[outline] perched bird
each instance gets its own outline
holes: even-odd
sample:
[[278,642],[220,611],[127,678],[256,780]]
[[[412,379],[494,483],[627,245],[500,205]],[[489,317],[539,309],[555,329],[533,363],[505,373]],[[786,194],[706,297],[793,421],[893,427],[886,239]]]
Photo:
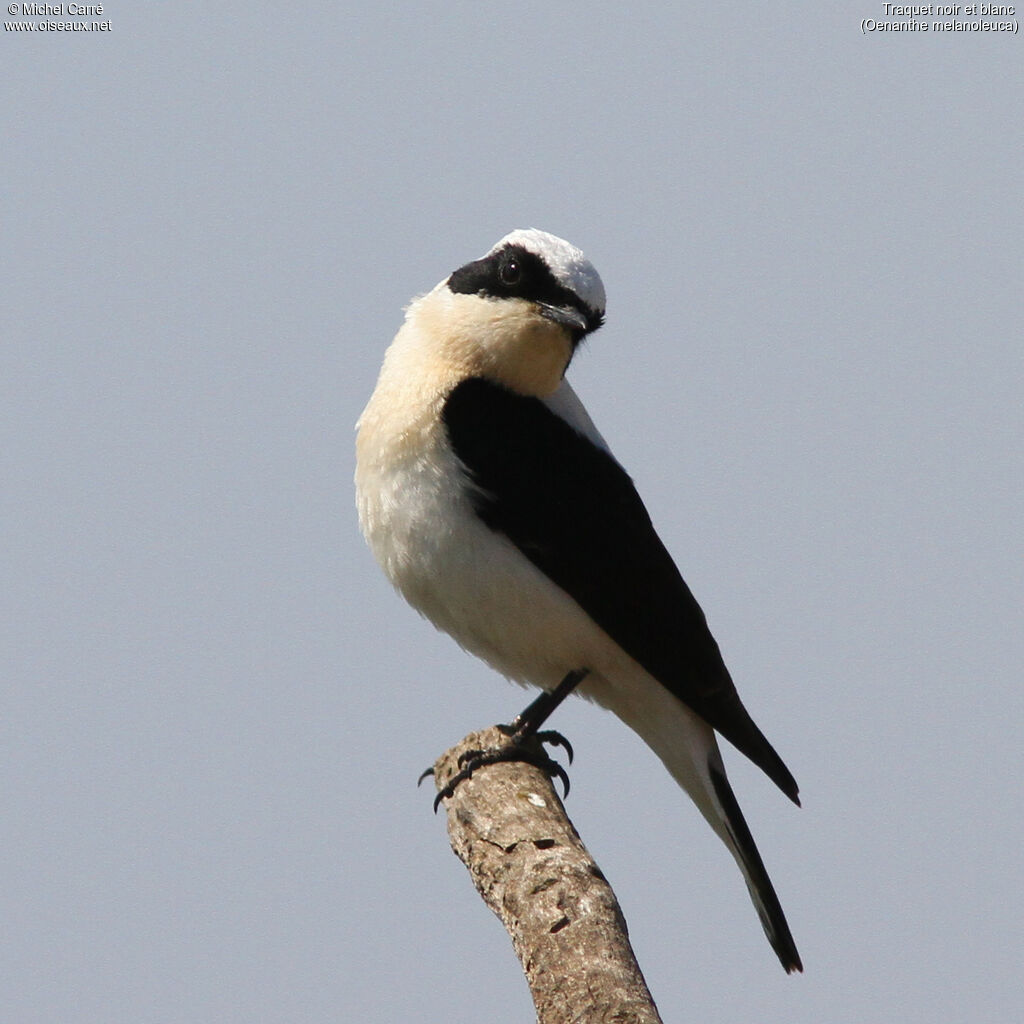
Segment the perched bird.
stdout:
[[543,694],[514,723],[520,736],[531,733],[573,688],[616,714],[652,748],[735,857],[769,940],[787,973],[803,968],[783,911],[727,778],[716,738],[716,730],[756,764],[797,804],[798,784],[743,706],[701,609],[662,543],[629,476],[617,462],[564,375],[581,341],[604,322],[605,294],[600,277],[581,251],[558,237],[538,230],[516,230],[409,305],[403,325],[386,353],[377,386],[358,423],[356,485],[360,527],[391,584],[438,628],[512,680],[541,688]]

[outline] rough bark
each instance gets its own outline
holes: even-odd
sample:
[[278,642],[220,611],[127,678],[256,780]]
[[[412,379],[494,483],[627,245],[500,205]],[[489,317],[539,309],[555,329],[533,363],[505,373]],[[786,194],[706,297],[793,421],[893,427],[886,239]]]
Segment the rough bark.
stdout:
[[[590,1024],[596,1022],[622,1024],[660,1024],[660,1019],[628,941],[626,924],[613,891],[578,836],[546,774],[530,764],[511,762],[480,767],[444,801],[452,849],[468,868],[477,890],[506,927],[522,965],[535,1003],[539,1024]],[[501,746],[508,740],[495,728],[471,734],[439,758],[434,767],[436,787],[441,790],[458,769],[458,756],[466,751]]]

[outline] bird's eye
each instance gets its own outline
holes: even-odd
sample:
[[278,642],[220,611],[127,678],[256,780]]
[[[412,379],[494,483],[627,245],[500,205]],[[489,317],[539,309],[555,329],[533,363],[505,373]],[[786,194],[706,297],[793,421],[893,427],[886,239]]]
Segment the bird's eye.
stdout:
[[518,260],[514,259],[509,259],[500,266],[499,271],[500,280],[507,285],[515,285],[520,281],[522,272],[521,266]]

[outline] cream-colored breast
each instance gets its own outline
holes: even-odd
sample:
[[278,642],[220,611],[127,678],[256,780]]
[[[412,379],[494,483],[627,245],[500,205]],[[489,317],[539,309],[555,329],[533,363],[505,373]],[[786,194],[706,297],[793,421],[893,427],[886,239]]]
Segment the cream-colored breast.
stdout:
[[440,375],[456,381],[467,377],[482,376],[504,385],[521,394],[544,398],[556,392],[572,356],[572,341],[565,327],[541,315],[536,304],[523,299],[490,299],[478,295],[454,294],[443,283],[409,307],[406,323],[395,342],[402,341],[403,358],[412,361],[412,347],[417,348],[414,371],[424,374],[427,382]]
[[362,530],[384,573],[409,602],[437,626],[511,678],[553,686],[593,636],[594,626],[570,598],[549,582],[506,538],[492,532],[477,516],[469,499],[464,471],[448,444],[441,416],[448,393],[468,372],[458,344],[448,350],[425,344],[421,318],[411,314],[388,351],[375,392],[360,419],[357,440],[357,502]]

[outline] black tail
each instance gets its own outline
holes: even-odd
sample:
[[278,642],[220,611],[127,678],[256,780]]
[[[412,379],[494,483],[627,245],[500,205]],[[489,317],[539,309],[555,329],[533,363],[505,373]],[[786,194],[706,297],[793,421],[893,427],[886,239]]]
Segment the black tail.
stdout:
[[734,794],[721,766],[712,759],[708,765],[713,786],[726,818],[726,827],[739,858],[751,897],[767,937],[787,973],[804,969],[780,903]]

